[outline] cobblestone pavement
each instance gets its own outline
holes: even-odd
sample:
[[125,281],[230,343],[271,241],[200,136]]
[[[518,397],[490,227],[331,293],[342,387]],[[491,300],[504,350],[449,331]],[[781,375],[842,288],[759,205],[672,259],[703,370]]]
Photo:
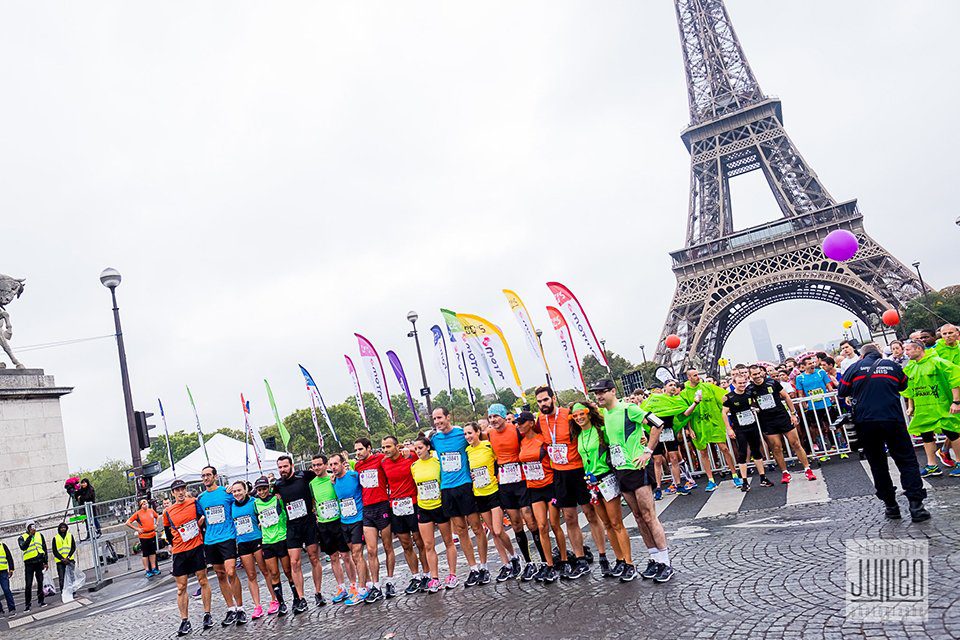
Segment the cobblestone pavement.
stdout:
[[[677,574],[672,582],[659,586],[639,579],[627,585],[594,577],[551,585],[511,582],[428,595],[403,596],[374,605],[312,607],[302,616],[259,620],[240,628],[214,629],[203,635],[215,638],[312,638],[334,633],[345,638],[455,638],[484,636],[516,638],[678,638],[823,639],[881,638],[942,639],[960,637],[960,592],[956,587],[960,574],[960,520],[960,482],[950,478],[934,479],[928,504],[934,519],[923,524],[884,520],[879,502],[871,495],[833,496],[826,502],[742,510],[710,518],[665,519]],[[858,624],[844,618],[844,540],[853,538],[918,539],[930,542],[929,620],[922,624],[880,623]],[[4,632],[12,640],[99,638],[145,640],[174,637],[178,618],[169,581],[153,591],[99,607],[95,604],[37,628],[38,623]],[[222,601],[214,586],[214,617],[223,618]],[[199,626],[199,602],[190,602],[195,628]],[[635,557],[644,558],[638,536],[633,539]],[[405,584],[400,568],[403,559],[398,555],[398,579]],[[849,460],[846,469],[859,468],[858,461]],[[826,475],[843,473],[829,468]]]

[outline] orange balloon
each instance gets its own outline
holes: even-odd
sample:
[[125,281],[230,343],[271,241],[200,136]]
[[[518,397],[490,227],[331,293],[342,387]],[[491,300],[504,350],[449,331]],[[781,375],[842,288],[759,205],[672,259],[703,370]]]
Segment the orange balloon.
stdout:
[[882,321],[886,326],[890,327],[898,325],[900,321],[900,317],[898,312],[894,309],[887,309],[882,315]]
[[666,337],[665,341],[665,345],[670,349],[675,349],[679,347],[681,343],[680,337],[675,334],[671,334]]

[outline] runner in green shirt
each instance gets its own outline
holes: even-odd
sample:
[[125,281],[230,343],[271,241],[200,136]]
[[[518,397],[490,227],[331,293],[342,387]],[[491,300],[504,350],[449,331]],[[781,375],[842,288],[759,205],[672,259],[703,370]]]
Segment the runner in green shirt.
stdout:
[[[939,332],[941,337],[936,343],[936,355],[951,362],[956,365],[960,366],[960,330],[956,325],[950,324],[946,324],[941,327]],[[945,468],[952,469],[957,465],[956,461],[952,458],[950,453],[951,449],[949,440],[946,440],[936,452],[937,457]]]
[[262,537],[262,552],[269,573],[267,580],[272,589],[274,597],[268,608],[267,614],[286,615],[288,610],[284,598],[280,579],[278,562],[287,577],[295,598],[298,597],[293,581],[292,569],[286,547],[287,523],[286,511],[280,497],[270,493],[270,483],[267,477],[261,477],[253,484],[256,495],[255,508],[260,526]]
[[318,543],[320,550],[329,555],[331,568],[337,582],[337,590],[331,599],[334,604],[342,603],[349,595],[348,584],[345,579],[349,576],[352,585],[357,583],[357,570],[341,525],[339,503],[332,481],[328,473],[328,458],[322,454],[315,454],[311,462],[311,469],[316,476],[310,481],[310,488],[315,504],[315,511],[318,523]]
[[[907,412],[911,419],[908,428],[909,434],[922,437],[927,458],[927,464],[921,471],[921,477],[942,475],[942,471],[936,463],[936,453],[935,433],[942,431],[949,442],[955,456],[960,460],[960,367],[938,356],[927,353],[922,342],[913,339],[905,344],[905,353],[911,360],[902,368],[908,379],[908,386],[902,395],[908,399]],[[949,472],[952,477],[960,477],[960,467],[956,467]]]
[[727,444],[726,428],[723,420],[722,405],[727,392],[714,384],[702,381],[699,372],[696,368],[689,368],[686,373],[687,380],[680,395],[688,404],[695,404],[696,407],[690,416],[688,427],[692,434],[691,440],[697,450],[702,469],[709,479],[704,491],[711,492],[717,488],[718,484],[715,480],[708,449],[710,444],[716,444],[725,459],[734,479],[738,478],[735,461]]

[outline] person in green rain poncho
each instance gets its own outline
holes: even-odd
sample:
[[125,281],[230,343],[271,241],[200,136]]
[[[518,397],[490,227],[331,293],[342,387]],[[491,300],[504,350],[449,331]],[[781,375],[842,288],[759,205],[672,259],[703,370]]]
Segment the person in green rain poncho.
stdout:
[[726,430],[722,414],[722,404],[727,392],[719,386],[701,380],[699,372],[696,368],[691,368],[686,371],[687,381],[679,396],[689,404],[697,405],[689,418],[688,431],[692,432],[691,439],[698,453],[702,469],[709,479],[704,491],[713,492],[718,485],[714,477],[708,450],[709,444],[716,444],[725,458],[734,478],[737,478],[735,461],[727,445]]
[[[928,464],[921,470],[921,477],[943,475],[937,462],[935,434],[941,432],[946,436],[955,457],[960,458],[960,367],[938,356],[927,352],[920,341],[912,340],[905,343],[905,353],[911,360],[902,368],[908,379],[907,389],[901,394],[908,400],[907,413],[910,418],[908,433],[922,438]],[[953,477],[960,477],[960,467],[956,467],[949,473]]]
[[[936,342],[935,347],[937,356],[949,361],[956,365],[960,366],[960,328],[952,324],[945,324],[940,328],[939,333],[941,337]],[[954,468],[957,464],[955,460],[951,458],[951,449],[949,439],[941,445],[936,454],[943,466],[949,469]]]
[[688,495],[691,489],[682,482],[680,466],[681,457],[679,431],[688,424],[690,416],[696,408],[697,404],[691,404],[681,396],[681,387],[676,380],[665,382],[662,393],[654,393],[640,404],[641,409],[660,418],[665,424],[654,452],[654,470],[656,474],[656,488],[654,492],[655,501],[660,499],[661,489],[662,467],[666,458],[670,466],[673,482],[666,491],[668,495],[673,494]]

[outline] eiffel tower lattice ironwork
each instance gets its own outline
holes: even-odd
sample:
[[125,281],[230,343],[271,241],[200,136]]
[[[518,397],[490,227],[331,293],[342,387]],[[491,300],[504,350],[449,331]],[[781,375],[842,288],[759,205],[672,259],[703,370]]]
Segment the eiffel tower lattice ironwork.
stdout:
[[[663,364],[678,364],[682,360],[713,370],[732,331],[751,313],[770,304],[791,299],[809,299],[829,302],[849,310],[875,331],[882,330],[880,316],[886,308],[898,308],[922,292],[914,273],[866,234],[856,200],[837,203],[796,148],[783,127],[780,100],[764,95],[745,57],[722,0],[675,0],[687,81],[691,123],[680,135],[691,156],[690,200],[685,248],[671,253],[677,286],[658,346],[656,360]],[[729,188],[730,178],[757,169],[762,171],[783,216],[778,220],[738,231],[734,231]],[[856,235],[861,246],[853,259],[842,264],[825,258],[820,245],[827,234],[836,229],[847,229]],[[664,339],[672,333],[682,337],[682,346],[674,352],[665,348]]]

